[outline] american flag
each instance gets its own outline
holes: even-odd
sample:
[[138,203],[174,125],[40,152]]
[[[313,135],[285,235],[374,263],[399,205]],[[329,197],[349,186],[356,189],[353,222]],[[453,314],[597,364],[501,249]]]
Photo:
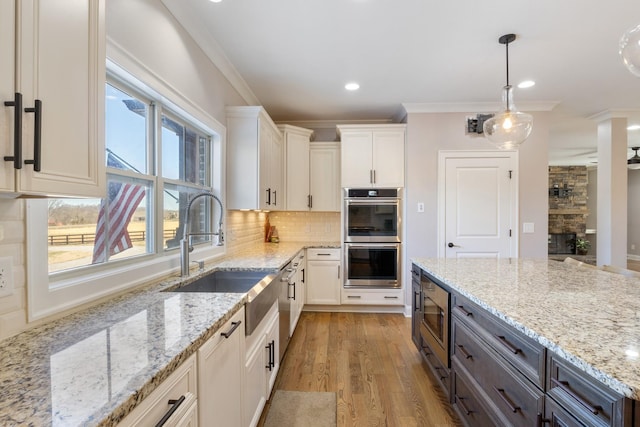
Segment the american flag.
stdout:
[[[96,228],[95,239],[92,263],[101,263],[107,260],[106,247],[111,256],[132,247],[132,243],[127,228],[133,214],[146,194],[145,186],[109,181],[107,198],[102,200]],[[122,169],[132,169],[109,150],[107,157],[107,167]]]

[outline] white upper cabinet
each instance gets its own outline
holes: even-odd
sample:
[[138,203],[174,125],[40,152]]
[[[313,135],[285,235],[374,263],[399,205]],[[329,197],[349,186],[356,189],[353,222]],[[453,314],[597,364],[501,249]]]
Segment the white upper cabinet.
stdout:
[[0,53],[3,59],[0,65],[0,94],[3,102],[0,117],[0,149],[3,160],[0,170],[0,191],[46,196],[104,197],[105,187],[104,141],[105,29],[105,0],[24,0],[14,1],[0,1]]
[[279,129],[283,132],[285,143],[285,168],[286,198],[286,211],[340,211],[340,146],[338,142],[309,142],[314,131],[289,125],[278,125]]
[[245,209],[278,210],[284,209],[283,163],[284,159],[282,134],[262,107],[258,106],[227,107],[227,199],[228,209]]
[[404,187],[404,160],[406,125],[402,124],[384,124],[382,125],[341,125],[337,126],[341,141],[342,160],[341,167],[341,177],[342,187],[354,188],[359,187]]

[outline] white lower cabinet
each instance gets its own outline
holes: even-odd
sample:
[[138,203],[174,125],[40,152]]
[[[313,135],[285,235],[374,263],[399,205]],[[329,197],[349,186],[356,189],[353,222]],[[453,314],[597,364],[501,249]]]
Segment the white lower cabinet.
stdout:
[[194,354],[181,365],[130,413],[118,424],[119,427],[140,426],[155,426],[162,421],[164,427],[198,427],[197,382],[197,372],[196,355]]
[[[245,338],[246,354],[244,380],[244,413],[246,418],[242,424],[253,427],[257,425],[267,400],[268,400],[279,369],[279,323],[278,302],[276,301],[267,314],[251,335]],[[220,424],[225,426],[230,424]]]
[[307,248],[306,277],[306,304],[331,305],[340,305],[341,276],[341,264],[340,249],[334,248],[325,249],[323,248]]
[[291,300],[290,325],[289,336],[292,337],[296,327],[304,305],[306,296],[305,285],[306,266],[305,255],[305,250],[303,249],[294,257],[293,266],[297,269],[293,279],[293,284],[288,286],[290,287],[289,291]]
[[341,297],[343,305],[382,305],[397,306],[404,305],[403,293],[403,289],[342,289],[342,295]]
[[198,395],[204,399],[199,406],[199,425],[208,427],[213,426],[229,427],[242,426],[243,409],[242,404],[242,383],[245,353],[244,349],[245,333],[245,311],[244,307],[232,316],[219,331],[200,347],[198,351]]

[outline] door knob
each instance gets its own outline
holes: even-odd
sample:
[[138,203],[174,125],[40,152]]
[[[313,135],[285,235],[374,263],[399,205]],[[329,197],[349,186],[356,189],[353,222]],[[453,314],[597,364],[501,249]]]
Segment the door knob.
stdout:
[[461,247],[458,245],[453,244],[455,243],[450,242],[449,242],[447,246],[450,248],[457,247]]

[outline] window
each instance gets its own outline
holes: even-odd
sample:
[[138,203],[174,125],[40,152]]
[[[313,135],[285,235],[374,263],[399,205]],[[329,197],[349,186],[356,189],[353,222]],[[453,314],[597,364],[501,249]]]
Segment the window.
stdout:
[[[163,277],[178,270],[179,242],[183,235],[183,224],[187,206],[194,195],[205,191],[215,193],[223,202],[222,185],[224,127],[195,105],[175,94],[164,82],[149,74],[155,89],[139,81],[108,61],[112,74],[105,88],[105,132],[107,195],[102,199],[62,199],[28,200],[27,205],[27,250],[29,259],[48,259],[48,267],[34,262],[29,267],[28,315],[30,321],[56,313],[103,296]],[[222,208],[210,198],[201,198],[192,203],[189,215],[191,242],[198,260],[224,256],[225,248],[213,244],[211,231],[217,231],[223,216]],[[180,103],[173,102],[166,94],[173,95]]]

